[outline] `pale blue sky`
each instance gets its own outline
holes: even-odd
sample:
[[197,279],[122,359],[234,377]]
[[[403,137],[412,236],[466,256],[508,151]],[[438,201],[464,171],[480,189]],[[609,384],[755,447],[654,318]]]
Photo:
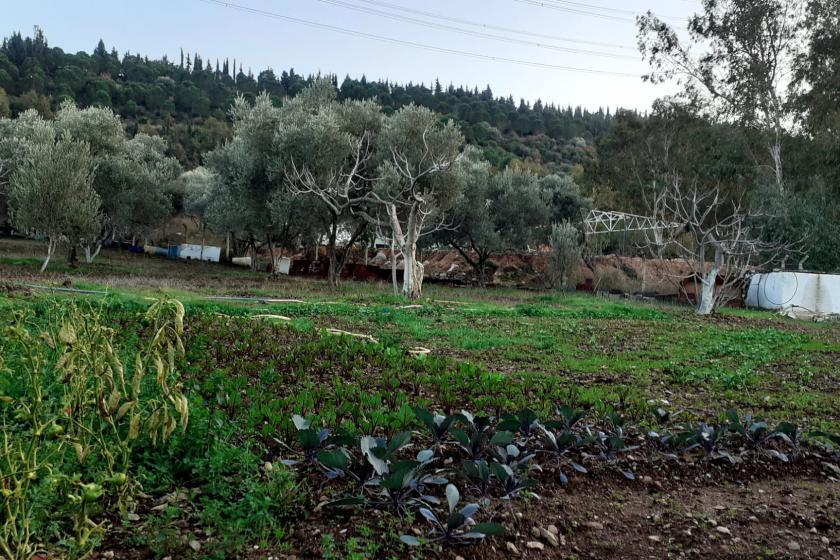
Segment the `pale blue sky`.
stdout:
[[[596,108],[621,106],[646,109],[655,98],[668,92],[667,87],[646,85],[637,77],[601,75],[481,59],[390,43],[240,10],[201,0],[60,0],[27,0],[2,7],[2,35],[18,30],[28,34],[35,24],[43,27],[51,44],[67,51],[92,50],[99,38],[120,52],[137,52],[156,58],[165,54],[177,61],[181,47],[190,53],[198,51],[205,60],[235,58],[255,72],[269,66],[278,71],[293,66],[299,74],[324,73],[429,83],[438,77],[443,84],[491,85],[493,93]],[[232,4],[357,32],[453,50],[547,65],[579,68],[640,76],[647,69],[635,49],[635,27],[632,13],[649,9],[672,18],[666,21],[684,28],[686,18],[700,6],[695,0],[425,0],[228,0]],[[371,11],[386,12],[482,34],[502,35],[513,40],[505,42],[383,17]],[[527,31],[530,35],[518,35],[496,29],[465,25],[462,21]],[[614,55],[609,57],[535,46],[526,42]],[[391,5],[461,20],[457,22],[398,10]],[[583,42],[560,41],[557,37],[565,38]]]

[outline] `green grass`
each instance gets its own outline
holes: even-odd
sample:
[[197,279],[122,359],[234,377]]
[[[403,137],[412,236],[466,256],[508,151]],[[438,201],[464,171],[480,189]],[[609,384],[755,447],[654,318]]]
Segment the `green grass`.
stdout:
[[[542,417],[564,404],[590,408],[593,416],[614,405],[640,426],[654,422],[652,409],[685,410],[684,418],[714,421],[726,409],[735,408],[772,421],[791,421],[812,429],[838,431],[840,332],[829,326],[794,322],[764,313],[727,313],[716,319],[697,318],[687,309],[573,294],[544,294],[511,290],[464,290],[430,286],[419,308],[388,293],[385,286],[347,283],[336,291],[319,282],[285,279],[262,285],[263,280],[245,274],[246,285],[207,286],[172,278],[173,289],[148,285],[116,286],[95,276],[73,276],[73,287],[108,291],[106,296],[82,296],[48,291],[0,292],[0,316],[8,318],[17,310],[33,311],[28,325],[34,332],[44,328],[70,305],[95,306],[118,332],[118,353],[135,346],[147,334],[139,315],[161,292],[181,298],[186,307],[185,358],[181,368],[190,403],[190,426],[185,434],[176,433],[166,448],[144,447],[133,460],[143,489],[157,503],[170,495],[183,496],[155,515],[146,530],[124,529],[127,544],[146,547],[158,557],[209,558],[239,557],[254,544],[281,548],[293,540],[291,529],[322,491],[286,469],[266,472],[263,461],[275,461],[288,451],[277,442],[294,440],[293,413],[310,417],[319,425],[360,433],[389,434],[414,427],[413,405],[451,413],[462,409],[494,415],[529,407]],[[358,527],[345,540],[326,535],[320,544],[323,557],[359,558],[392,555],[400,522],[380,518],[373,527]],[[197,528],[214,537],[194,554],[175,527]],[[207,294],[246,294],[266,298],[296,298],[304,303],[209,300]],[[375,337],[378,343],[324,333],[326,326]],[[20,352],[0,341],[0,353],[12,372]],[[13,394],[14,376],[0,377],[0,394]],[[407,348],[420,345],[433,351],[421,359],[408,354]],[[287,316],[291,322],[252,318],[262,312]]]
[[[296,331],[311,333],[326,326],[374,336],[386,347],[428,346],[436,356],[477,365],[489,372],[500,372],[512,386],[526,379],[550,388],[548,399],[571,387],[601,394],[615,393],[616,388],[629,387],[639,400],[664,399],[699,416],[731,406],[782,419],[790,414],[836,425],[831,403],[837,399],[837,375],[832,360],[840,351],[840,338],[835,330],[819,325],[796,323],[765,313],[728,313],[716,321],[697,318],[687,309],[572,294],[541,294],[504,290],[493,300],[487,290],[478,292],[476,300],[463,297],[466,292],[431,286],[421,308],[405,307],[408,302],[383,292],[383,286],[347,283],[339,291],[328,291],[319,283],[288,280],[274,287],[246,291],[256,297],[296,297],[305,303],[272,303],[207,300],[199,292],[185,288],[166,292],[183,300],[190,314],[202,317],[220,315],[239,316],[267,313],[289,316]],[[103,300],[112,306],[142,306],[161,291],[144,288],[130,290],[112,289]],[[52,297],[64,302],[73,296],[39,294],[27,300],[0,298],[0,309]],[[278,327],[261,321],[251,337]],[[74,286],[94,289],[100,287],[94,282],[75,282]],[[267,368],[261,355],[247,358]]]

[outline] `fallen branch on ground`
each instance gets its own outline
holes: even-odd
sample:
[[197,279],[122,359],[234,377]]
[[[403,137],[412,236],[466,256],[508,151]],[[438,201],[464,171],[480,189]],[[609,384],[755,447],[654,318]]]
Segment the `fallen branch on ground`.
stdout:
[[379,341],[370,335],[355,333],[333,328],[329,328],[325,331],[330,334],[339,335],[345,335],[356,338],[367,340],[375,344]]
[[293,320],[289,317],[280,315],[272,314],[261,314],[257,315],[254,315],[250,318],[256,319],[260,318],[267,319],[275,319],[285,321],[289,321]]

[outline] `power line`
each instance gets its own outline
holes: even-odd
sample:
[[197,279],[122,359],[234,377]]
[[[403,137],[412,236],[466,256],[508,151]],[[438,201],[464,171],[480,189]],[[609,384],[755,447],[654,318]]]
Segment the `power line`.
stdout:
[[425,50],[447,54],[451,54],[484,60],[563,71],[609,76],[622,77],[641,78],[638,74],[565,66],[496,56],[442,47],[379,35],[290,16],[220,0],[198,0],[203,2],[261,16],[290,22],[358,37]]
[[[578,8],[589,9],[611,13],[627,14],[631,16],[635,16],[642,15],[640,11],[610,7],[572,0],[543,0],[551,4],[557,4],[578,7]],[[660,15],[660,19],[667,19],[680,20],[685,19],[677,16]]]
[[[635,23],[635,17],[642,13],[629,10],[605,7],[587,3],[564,0],[513,0],[525,4],[552,9],[560,11],[613,21]],[[673,16],[660,16],[660,19],[668,19],[682,21],[684,18]],[[600,13],[590,10],[599,10],[606,13]],[[627,14],[632,17],[621,15],[612,15],[615,14]]]
[[640,57],[620,54],[566,47],[514,38],[478,31],[474,31],[439,23],[426,21],[408,16],[393,14],[379,10],[356,5],[340,0],[317,0],[320,2],[382,17],[397,21],[406,22],[426,27],[493,40],[581,55],[596,56],[617,59],[633,60],[640,61]]
[[521,3],[541,7],[548,8],[560,11],[593,17],[606,20],[624,22],[634,22],[635,20],[631,18],[621,16],[597,13],[570,7],[563,6],[539,0],[513,0]]
[[513,28],[482,23],[469,20],[406,7],[377,0],[357,0],[357,1],[390,9],[455,23],[486,29],[551,40],[617,49],[637,51],[637,47],[633,46],[610,43],[569,38],[567,37],[549,34],[545,34]]

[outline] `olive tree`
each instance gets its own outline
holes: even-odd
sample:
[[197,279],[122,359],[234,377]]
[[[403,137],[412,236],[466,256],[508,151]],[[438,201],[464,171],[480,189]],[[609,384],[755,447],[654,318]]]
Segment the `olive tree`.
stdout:
[[[356,241],[364,234],[368,224],[361,214],[369,203],[366,199],[375,169],[373,162],[375,140],[382,127],[382,108],[374,102],[349,100],[339,103],[336,99],[336,90],[329,81],[319,81],[285,104],[281,112],[282,116],[275,138],[275,177],[282,178],[291,195],[310,195],[321,203],[327,220],[327,251],[329,263],[328,280],[333,287],[338,284],[342,268],[346,263]],[[339,255],[337,241],[342,226],[350,232],[343,252]]]
[[166,188],[181,172],[180,164],[167,154],[167,146],[163,138],[140,134],[128,139],[119,116],[109,109],[98,107],[79,108],[70,101],[64,101],[55,119],[55,127],[59,134],[68,134],[71,138],[88,144],[96,166],[93,186],[101,200],[103,217],[101,230],[81,239],[80,244],[88,264],[98,255],[103,243],[119,234],[134,237],[147,234],[172,214],[172,204]]
[[151,231],[160,226],[173,214],[172,203],[169,186],[177,179],[181,172],[181,167],[177,160],[166,155],[166,143],[161,137],[139,134],[126,142],[123,154],[117,159],[113,160],[112,179],[116,181],[119,188],[113,200],[114,206],[111,212],[110,219],[115,230],[133,238],[149,235]]
[[101,226],[100,199],[93,187],[94,163],[88,145],[71,139],[66,133],[51,141],[39,142],[28,147],[23,162],[11,176],[9,196],[12,222],[17,229],[45,236],[48,241],[47,255],[41,268],[42,272],[46,269],[59,241],[66,239],[72,247],[82,239],[95,233]]
[[404,259],[403,295],[413,299],[420,298],[424,273],[423,266],[417,259],[417,244],[421,236],[440,227],[445,221],[445,212],[450,209],[461,189],[461,183],[453,169],[465,140],[458,127],[451,121],[441,123],[435,113],[428,109],[411,104],[403,108],[385,120],[379,143],[383,155],[378,179],[370,198],[383,205],[392,236]]
[[[113,217],[118,208],[120,193],[125,175],[117,173],[120,163],[120,157],[124,150],[126,141],[126,135],[119,116],[110,109],[98,107],[79,108],[70,100],[62,102],[55,119],[55,128],[59,134],[65,134],[74,140],[86,143],[96,166],[96,170],[93,177],[93,186],[100,198],[102,219],[100,231],[90,232],[79,241],[88,263],[98,254],[103,242],[116,234]],[[69,250],[71,258],[75,257],[76,245],[70,245]]]
[[252,269],[257,270],[257,243],[266,243],[273,254],[273,222],[270,202],[277,187],[269,169],[273,154],[274,135],[280,121],[280,110],[272,104],[268,94],[260,94],[251,105],[242,96],[236,99],[230,112],[234,128],[233,138],[207,154],[205,160],[206,165],[218,178],[211,201],[207,209],[208,224],[218,232],[231,233],[245,241],[246,246],[252,250]]
[[200,260],[203,260],[206,229],[206,214],[211,201],[217,179],[214,173],[206,168],[201,166],[192,170],[182,173],[177,182],[179,191],[182,193],[185,212],[200,222],[202,234]]
[[476,151],[470,148],[456,166],[457,171],[463,178],[463,190],[450,212],[453,227],[444,231],[444,237],[474,269],[479,284],[485,286],[487,279],[486,274],[489,261],[493,255],[504,252],[526,250],[545,240],[550,221],[550,199],[542,188],[539,179],[531,173],[509,170],[494,175],[488,162],[481,160]]
[[55,141],[55,130],[52,122],[44,120],[35,110],[27,110],[14,119],[0,118],[0,224],[9,222],[9,182],[16,169],[25,162],[27,150],[32,146]]

